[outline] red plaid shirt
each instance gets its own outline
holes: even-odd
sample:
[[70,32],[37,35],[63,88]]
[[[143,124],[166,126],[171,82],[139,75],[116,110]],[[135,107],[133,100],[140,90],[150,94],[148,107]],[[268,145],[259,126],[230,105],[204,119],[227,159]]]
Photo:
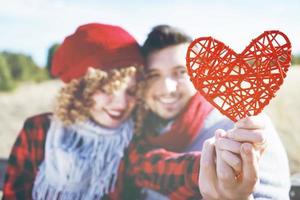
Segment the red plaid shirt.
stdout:
[[[163,194],[167,195],[171,199],[199,199],[201,196],[197,186],[198,184],[198,176],[200,155],[195,153],[183,154],[178,154],[169,152],[162,149],[151,150],[152,148],[145,143],[142,139],[135,138],[130,145],[119,167],[116,188],[113,192],[106,195],[103,199],[133,199],[134,194],[138,194],[139,187],[145,187],[156,190]],[[3,190],[3,199],[8,200],[18,199],[23,200],[31,199],[31,195],[34,181],[40,165],[44,158],[45,142],[47,131],[50,125],[50,120],[51,114],[47,113],[30,118],[26,121],[13,147],[9,159],[5,179]]]

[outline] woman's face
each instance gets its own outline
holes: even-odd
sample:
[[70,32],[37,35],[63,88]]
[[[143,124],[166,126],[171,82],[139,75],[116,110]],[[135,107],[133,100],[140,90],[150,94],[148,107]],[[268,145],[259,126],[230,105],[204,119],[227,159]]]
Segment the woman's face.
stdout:
[[99,124],[108,128],[115,128],[121,125],[121,123],[125,121],[130,115],[135,105],[136,101],[136,95],[135,97],[136,89],[136,82],[134,77],[131,77],[129,83],[126,88],[122,88],[113,94],[109,94],[99,90],[95,93],[92,97],[95,103],[90,112],[93,119]]

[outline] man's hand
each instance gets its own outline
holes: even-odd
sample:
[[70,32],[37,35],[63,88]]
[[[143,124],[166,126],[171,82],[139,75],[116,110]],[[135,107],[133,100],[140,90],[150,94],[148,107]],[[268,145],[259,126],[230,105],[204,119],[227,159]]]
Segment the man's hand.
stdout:
[[199,181],[199,187],[204,199],[251,199],[255,186],[258,182],[259,177],[258,166],[258,162],[266,147],[266,138],[264,120],[263,116],[254,116],[252,117],[248,117],[239,121],[235,124],[235,128],[226,132],[220,129],[215,132],[215,139],[210,139],[205,142],[202,152]]
[[235,200],[252,199],[252,192],[253,192],[259,176],[258,171],[258,162],[255,155],[255,150],[250,143],[245,143],[241,145],[241,150],[243,178],[240,180],[236,179],[233,169],[229,167],[226,163],[219,163],[220,158],[218,158],[216,154],[216,150],[214,138],[211,138],[205,142],[203,149],[200,163],[199,186],[200,191],[202,195],[205,200]]

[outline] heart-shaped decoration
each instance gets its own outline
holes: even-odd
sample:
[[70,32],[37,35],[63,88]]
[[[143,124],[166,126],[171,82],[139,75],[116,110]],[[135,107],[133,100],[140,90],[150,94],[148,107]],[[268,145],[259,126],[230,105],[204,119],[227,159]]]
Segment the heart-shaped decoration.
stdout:
[[291,44],[286,35],[279,31],[266,31],[255,39],[239,54],[235,52],[223,43],[211,37],[202,37],[195,40],[189,46],[187,51],[186,62],[189,75],[196,89],[213,105],[222,113],[234,121],[236,121],[247,116],[256,115],[264,108],[275,95],[275,93],[279,88],[282,83],[291,64]]

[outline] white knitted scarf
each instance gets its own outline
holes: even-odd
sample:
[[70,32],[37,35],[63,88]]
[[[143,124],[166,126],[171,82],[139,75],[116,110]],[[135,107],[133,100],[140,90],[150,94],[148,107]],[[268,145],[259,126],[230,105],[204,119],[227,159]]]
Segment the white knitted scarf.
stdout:
[[83,123],[65,127],[58,121],[52,120],[50,127],[47,134],[45,146],[45,157],[39,168],[39,171],[35,180],[32,195],[33,200],[44,200],[48,199],[54,200],[58,199],[63,200],[76,200],[85,199],[89,200],[96,199],[100,199],[106,194],[113,191],[116,183],[119,164],[124,154],[124,150],[129,144],[132,138],[133,126],[133,120],[129,119],[116,129],[110,129],[101,127],[93,122],[89,121]]

